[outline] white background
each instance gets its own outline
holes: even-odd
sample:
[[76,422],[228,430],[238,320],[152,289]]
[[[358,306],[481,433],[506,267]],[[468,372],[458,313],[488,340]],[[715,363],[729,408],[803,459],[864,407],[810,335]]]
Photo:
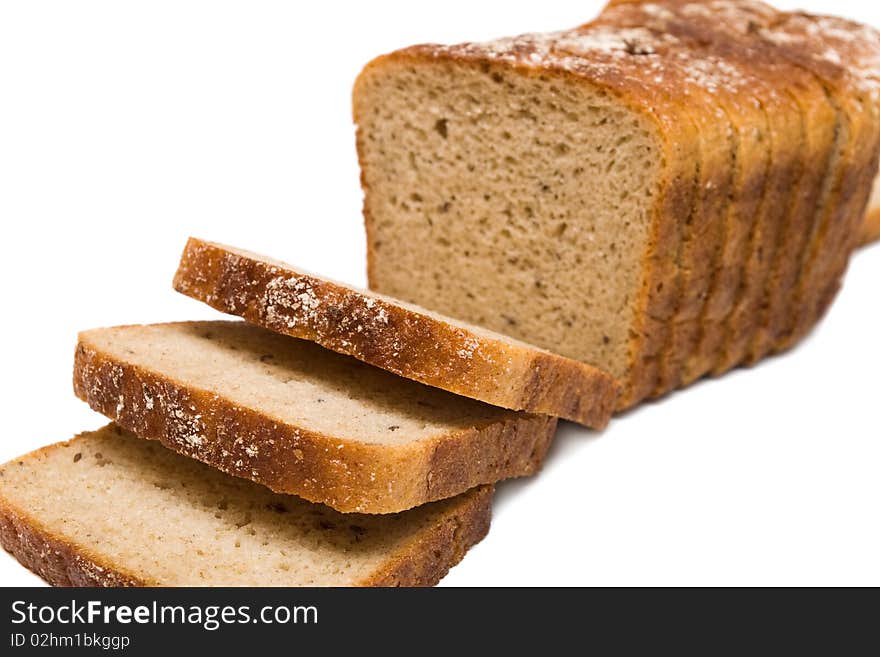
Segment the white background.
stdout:
[[[174,293],[169,286],[181,248],[190,234],[247,247],[359,285],[366,281],[361,201],[350,111],[350,87],[361,66],[375,55],[419,41],[450,42],[569,27],[586,21],[601,8],[597,0],[524,2],[188,2],[183,0],[139,2],[42,2],[31,0],[0,3],[0,198],[3,366],[0,381],[3,417],[0,461],[106,423],[71,393],[71,363],[77,330],[103,325],[216,317],[208,308]],[[618,418],[600,435],[564,423],[540,477],[500,485],[491,533],[444,581],[444,585],[880,584],[880,432],[877,425],[880,358],[880,246],[856,254],[843,291],[828,317],[806,342],[790,354],[703,384]],[[880,9],[875,2],[802,0],[784,5],[847,15],[880,26]],[[0,552],[0,585],[32,585],[40,581]]]

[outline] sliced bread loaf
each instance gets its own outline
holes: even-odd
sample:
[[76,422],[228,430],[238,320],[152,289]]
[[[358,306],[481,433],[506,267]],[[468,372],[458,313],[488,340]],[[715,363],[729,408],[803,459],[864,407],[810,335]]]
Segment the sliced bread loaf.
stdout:
[[21,563],[54,586],[411,586],[436,584],[488,530],[491,511],[491,487],[481,487],[451,499],[429,504],[403,513],[385,516],[346,514],[290,496],[276,494],[261,486],[228,476],[112,426],[40,449],[0,466],[0,544]]
[[99,411],[142,438],[158,440],[171,449],[214,466],[227,473],[259,482],[278,492],[291,493],[345,512],[390,513],[459,494],[477,485],[536,472],[555,430],[556,419],[501,409],[413,382],[317,346],[240,322],[193,322],[90,330],[80,334],[75,358],[74,387],[77,395]]
[[[669,81],[675,50],[659,48],[630,22],[623,26],[613,6],[592,23],[567,31],[454,46],[420,45],[377,58],[364,69],[354,88],[354,112],[365,199],[370,284],[374,289],[511,335],[569,357],[593,363],[623,381],[622,407],[645,397],[645,379],[657,374],[653,364],[675,354],[667,382],[682,386],[711,368],[718,372],[785,343],[770,330],[788,296],[767,288],[783,284],[803,289],[796,309],[811,327],[816,318],[814,297],[846,258],[849,249],[830,219],[862,216],[858,201],[868,190],[863,173],[880,146],[870,102],[871,75],[860,64],[831,83],[803,59],[821,59],[835,36],[851,40],[854,47],[834,49],[843,67],[868,53],[880,54],[874,31],[843,24],[825,28],[821,18],[778,12],[761,3],[740,0],[708,3],[661,0],[643,5],[641,11],[658,16],[669,11],[682,26],[718,9],[740,31],[692,48],[688,58],[741,69],[755,82],[749,92],[767,118],[754,120],[770,154],[744,166],[767,167],[768,190],[743,249],[739,235],[727,255],[741,258],[737,291],[722,291],[715,282],[731,233],[702,245],[700,227],[716,228],[722,217],[699,218],[700,204],[719,205],[700,188],[687,207],[666,205],[670,180],[686,180],[685,166],[670,174],[667,142],[682,139],[681,126],[690,127],[688,139],[698,139],[686,86]],[[807,192],[840,142],[827,139],[832,115],[846,119],[858,105],[863,109],[857,132],[867,156],[859,160],[843,150],[816,238],[804,247],[806,268],[789,261],[805,226],[816,221]],[[671,326],[673,346],[661,357],[644,346],[655,342],[655,326]],[[815,26],[812,46],[803,49],[797,40],[798,21]],[[763,58],[752,66],[735,47],[738,40]],[[761,174],[742,171],[743,177],[755,181]],[[707,325],[715,332],[704,345]],[[712,181],[699,169],[697,181]],[[710,272],[708,288],[699,272]]]
[[287,264],[235,248],[189,238],[174,280],[175,289],[222,311],[242,317],[249,322],[289,336],[306,339],[404,377],[497,406],[564,418],[599,429],[606,425],[615,407],[619,388],[611,376],[587,364],[550,353],[538,347],[389,298],[304,273]]

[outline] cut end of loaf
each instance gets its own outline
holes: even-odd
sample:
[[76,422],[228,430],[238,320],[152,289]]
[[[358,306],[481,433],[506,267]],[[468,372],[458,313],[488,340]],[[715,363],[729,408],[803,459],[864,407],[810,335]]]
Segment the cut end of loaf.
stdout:
[[30,569],[55,586],[292,586],[435,585],[489,529],[491,487],[481,487],[455,498],[392,516],[347,515],[291,496],[277,495],[262,486],[227,476],[214,469],[137,438],[113,425],[40,450],[0,466],[0,538],[4,548]]
[[638,329],[636,308],[642,298],[653,201],[658,189],[662,155],[653,123],[601,87],[563,73],[541,72],[507,64],[472,61],[420,48],[379,59],[366,68],[355,87],[354,108],[365,198],[370,283],[373,288],[594,365],[623,380],[631,364],[633,335]]

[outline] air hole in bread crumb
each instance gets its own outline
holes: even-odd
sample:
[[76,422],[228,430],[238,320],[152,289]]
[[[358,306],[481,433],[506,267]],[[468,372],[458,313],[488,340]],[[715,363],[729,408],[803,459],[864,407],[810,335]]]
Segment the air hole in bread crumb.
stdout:
[[448,119],[438,119],[435,123],[434,128],[438,134],[445,139],[448,137]]

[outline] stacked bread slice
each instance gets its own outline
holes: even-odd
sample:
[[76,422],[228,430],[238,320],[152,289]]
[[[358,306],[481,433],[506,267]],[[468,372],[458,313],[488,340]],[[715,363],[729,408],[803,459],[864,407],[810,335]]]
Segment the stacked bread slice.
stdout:
[[365,201],[369,282],[373,288],[601,367],[622,381],[621,409],[789,347],[809,332],[832,302],[859,233],[880,153],[880,36],[875,30],[842,19],[781,11],[754,0],[615,0],[592,22],[567,31],[448,46],[418,45],[377,58],[364,69],[355,85],[354,111]]
[[[0,539],[6,549],[52,584],[133,585],[428,585],[436,583],[488,529],[492,483],[531,474],[540,467],[561,416],[598,428],[606,425],[617,403],[618,385],[607,373],[515,340],[384,297],[300,272],[288,265],[233,248],[190,239],[174,282],[178,290],[246,320],[123,326],[81,332],[74,359],[74,392],[115,424],[19,458],[0,469]],[[122,520],[114,510],[121,504],[136,510]]]

